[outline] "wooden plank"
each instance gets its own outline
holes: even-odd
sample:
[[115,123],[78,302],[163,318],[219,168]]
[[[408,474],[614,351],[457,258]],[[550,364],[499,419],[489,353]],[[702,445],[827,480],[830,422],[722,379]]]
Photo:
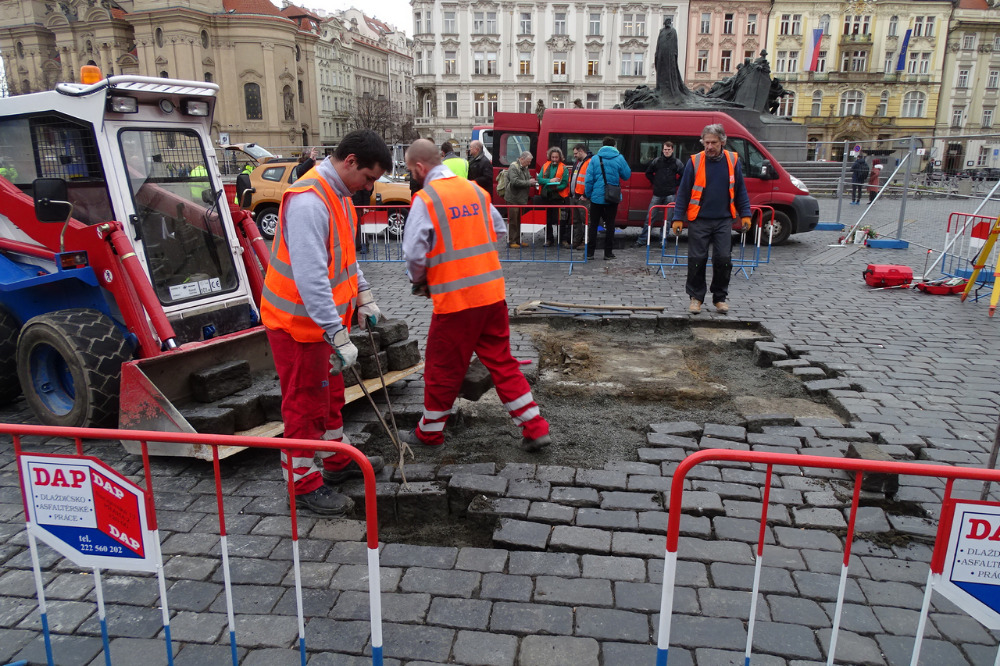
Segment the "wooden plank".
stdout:
[[[238,431],[234,434],[241,436],[266,437],[277,437],[283,433],[283,423],[275,420],[245,431]],[[424,363],[421,362],[406,369],[384,373],[386,386],[406,378],[424,369]],[[345,391],[345,402],[349,403],[360,398],[364,397],[364,392],[359,385],[349,386]],[[365,380],[364,384],[370,393],[380,390],[383,387],[379,378]],[[220,450],[220,459],[244,449],[246,447],[224,447],[226,451]]]

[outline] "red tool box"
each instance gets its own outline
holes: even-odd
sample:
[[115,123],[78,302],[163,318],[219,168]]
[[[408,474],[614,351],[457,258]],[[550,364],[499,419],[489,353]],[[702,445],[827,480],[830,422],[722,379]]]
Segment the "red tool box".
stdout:
[[910,284],[913,279],[913,272],[910,267],[902,265],[889,265],[869,264],[863,273],[863,277],[866,283],[872,287],[896,287]]

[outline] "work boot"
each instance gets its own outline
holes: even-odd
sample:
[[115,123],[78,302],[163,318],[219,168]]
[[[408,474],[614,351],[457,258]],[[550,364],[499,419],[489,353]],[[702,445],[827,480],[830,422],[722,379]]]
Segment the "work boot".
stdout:
[[[357,462],[352,459],[345,468],[338,470],[323,470],[322,475],[325,482],[331,485],[338,485],[355,478],[363,478],[363,473]],[[384,462],[381,456],[366,456],[372,467],[374,473],[379,473],[384,467]]]
[[701,301],[693,297],[690,299],[689,312],[692,314],[699,314],[701,311],[702,301]]
[[529,452],[534,452],[539,451],[547,446],[551,443],[550,435],[546,434],[537,438],[531,439],[524,437],[522,439],[521,446],[522,450]]
[[400,441],[405,443],[412,447],[417,446],[438,446],[443,445],[443,441],[439,444],[425,442],[416,435],[415,428],[414,430],[404,431],[399,433],[399,437]]
[[307,509],[319,515],[330,516],[337,516],[349,514],[354,508],[354,501],[347,496],[334,491],[327,486],[323,485],[316,490],[306,494],[296,495],[295,500],[298,507]]
[[727,303],[723,301],[713,303],[718,313],[723,314],[727,314],[729,311],[729,307]]

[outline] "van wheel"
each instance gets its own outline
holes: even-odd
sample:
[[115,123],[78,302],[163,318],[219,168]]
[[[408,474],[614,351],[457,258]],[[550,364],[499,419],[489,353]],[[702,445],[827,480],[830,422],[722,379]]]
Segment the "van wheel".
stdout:
[[388,225],[387,230],[394,238],[398,239],[402,237],[405,225],[409,212],[409,208],[405,208],[399,207],[391,211],[388,216]]
[[7,311],[0,308],[0,404],[7,404],[17,398],[21,393],[20,384],[17,377],[17,364],[16,355],[17,341],[20,327],[18,321]]
[[111,319],[102,313],[89,309],[69,309],[36,316],[24,324],[17,346],[17,374],[28,404],[37,418],[45,425],[80,427],[96,427],[108,425],[118,414],[121,366],[132,355],[123,335]]
[[768,214],[766,214],[762,232],[762,244],[766,244],[770,237],[770,245],[782,245],[789,239],[792,230],[791,221],[787,214],[779,210],[775,210],[773,222]]
[[256,223],[264,239],[270,241],[274,237],[278,223],[279,208],[270,206],[260,210],[256,216]]

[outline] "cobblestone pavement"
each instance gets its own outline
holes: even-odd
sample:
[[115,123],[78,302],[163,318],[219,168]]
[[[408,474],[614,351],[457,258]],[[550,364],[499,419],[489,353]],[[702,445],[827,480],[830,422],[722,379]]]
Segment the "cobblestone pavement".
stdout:
[[[926,250],[828,249],[837,231],[794,236],[748,279],[733,278],[729,319],[760,322],[775,338],[771,359],[786,355],[816,394],[835,398],[846,421],[801,420],[746,423],[746,428],[702,423],[653,423],[638,460],[609,460],[602,470],[573,469],[540,454],[538,464],[414,465],[409,468],[416,499],[400,495],[390,468],[380,476],[380,514],[402,521],[463,512],[470,497],[483,493],[495,499],[470,510],[464,521],[498,520],[490,548],[384,544],[381,555],[386,664],[551,665],[654,664],[666,521],[665,495],[676,462],[694,449],[716,447],[841,455],[852,442],[878,442],[895,458],[979,466],[986,462],[1000,405],[998,319],[988,319],[985,305],[908,290],[872,291],[860,279],[867,263],[904,263],[921,272]],[[798,665],[825,660],[834,610],[851,485],[841,473],[775,469],[752,663]],[[763,476],[761,469],[711,464],[694,468],[687,481],[670,664],[742,664]],[[853,553],[837,657],[839,664],[908,664],[943,485],[935,480],[903,477],[894,510],[866,501]],[[246,452],[224,462],[227,521],[240,661],[248,665],[299,664],[287,505],[275,455]],[[228,664],[229,650],[211,467],[199,461],[156,459],[153,469],[177,664]],[[300,518],[306,633],[310,666],[370,664],[366,563],[362,521]],[[565,265],[516,264],[506,266],[509,305],[536,299],[603,305],[664,305],[664,316],[687,316],[682,268],[658,275],[628,241],[611,261],[594,260],[569,272]],[[45,661],[10,439],[0,455],[0,661]],[[41,548],[56,664],[103,664],[92,576]],[[151,577],[104,573],[104,592],[115,664],[165,663],[157,586]],[[928,622],[921,664],[994,664],[998,636],[937,596]],[[411,296],[400,263],[364,266],[385,312],[405,319],[422,342],[429,324],[429,302]],[[909,208],[908,238],[939,249],[950,202],[940,199]],[[91,450],[127,475],[141,473],[141,463],[110,442]],[[418,377],[391,391],[401,414],[419,410],[421,385]],[[373,425],[369,407],[351,405],[348,428],[359,433]],[[0,413],[5,422],[30,420],[22,401]],[[870,219],[888,226],[898,211],[886,205]],[[978,498],[979,485],[956,483],[957,495]],[[69,451],[64,442],[39,442],[34,450]],[[518,355],[530,353],[524,341],[515,340]]]

